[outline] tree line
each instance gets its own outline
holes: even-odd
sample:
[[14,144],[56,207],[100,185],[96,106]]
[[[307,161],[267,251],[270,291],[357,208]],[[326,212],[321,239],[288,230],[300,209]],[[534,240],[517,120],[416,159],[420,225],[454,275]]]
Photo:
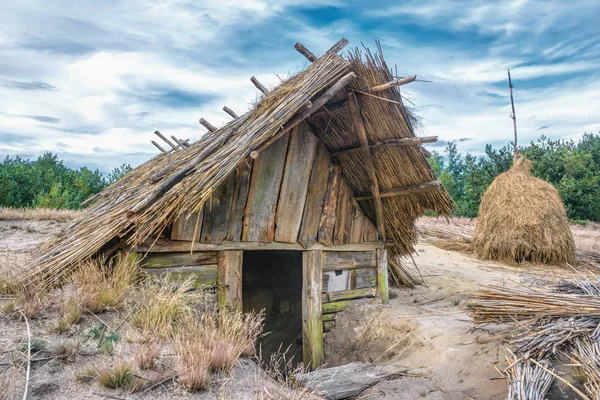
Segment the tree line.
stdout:
[[[519,151],[532,162],[532,174],[552,184],[558,191],[563,201],[569,218],[574,221],[600,221],[600,134],[585,133],[580,140],[553,140],[543,136],[527,145],[519,147]],[[477,216],[479,205],[487,188],[497,175],[508,170],[512,164],[512,144],[495,150],[489,143],[485,148],[485,156],[475,156],[468,153],[463,156],[457,149],[455,143],[449,143],[442,154],[435,152],[429,160],[433,169],[448,191],[455,203],[454,216],[473,217]]]
[[115,182],[132,169],[130,165],[125,164],[112,170],[109,174],[103,174],[97,169],[93,171],[85,167],[78,169],[73,169],[64,165],[57,155],[48,152],[32,161],[26,160],[18,156],[14,158],[7,156],[0,165],[0,207],[6,207],[25,208],[38,207],[64,209],[78,209],[83,201]]

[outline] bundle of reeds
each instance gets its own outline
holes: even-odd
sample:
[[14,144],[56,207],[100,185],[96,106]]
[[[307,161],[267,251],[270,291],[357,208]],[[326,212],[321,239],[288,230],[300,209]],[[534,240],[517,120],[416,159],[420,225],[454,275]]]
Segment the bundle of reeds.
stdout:
[[510,356],[505,356],[509,366],[505,371],[509,386],[506,400],[544,400],[547,393],[554,379],[552,373],[554,370],[551,364],[547,361],[533,361],[528,358],[518,358],[513,354]]
[[600,349],[598,340],[582,339],[580,340],[576,340],[571,347],[570,354],[566,355],[574,362],[575,367],[579,370],[584,381],[583,383],[586,392],[595,400],[600,398]]

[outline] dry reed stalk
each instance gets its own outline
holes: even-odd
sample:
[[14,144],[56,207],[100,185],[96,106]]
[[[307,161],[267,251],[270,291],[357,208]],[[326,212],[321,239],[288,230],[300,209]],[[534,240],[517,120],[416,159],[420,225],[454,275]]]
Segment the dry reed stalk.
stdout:
[[0,207],[0,220],[52,220],[62,222],[72,220],[81,216],[83,211],[75,210],[63,210],[44,208],[16,208]]
[[538,362],[541,366],[532,363],[530,359],[518,359],[513,353],[510,357],[506,356],[506,359],[509,364],[509,368],[505,371],[509,386],[506,400],[544,400],[547,393],[554,379],[552,373],[554,370],[549,362],[545,360]]

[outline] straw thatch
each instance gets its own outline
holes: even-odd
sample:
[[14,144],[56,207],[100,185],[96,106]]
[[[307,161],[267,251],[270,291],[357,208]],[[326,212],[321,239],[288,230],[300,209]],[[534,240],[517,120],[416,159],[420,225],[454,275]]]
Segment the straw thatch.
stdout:
[[[374,56],[368,51],[364,61],[358,51],[345,58],[330,50],[306,69],[267,94],[255,108],[212,134],[207,134],[188,148],[156,156],[95,197],[93,205],[69,227],[44,245],[40,256],[22,276],[23,280],[40,280],[46,285],[59,281],[73,271],[78,262],[122,241],[131,246],[158,239],[165,228],[181,215],[188,215],[200,209],[213,191],[250,153],[279,135],[284,128],[315,107],[317,99],[341,81],[352,82],[347,88],[358,90],[391,81],[392,77],[380,53]],[[383,199],[384,221],[392,255],[405,254],[413,250],[417,234],[413,221],[429,209],[448,216],[452,202],[442,186],[429,190]],[[382,189],[416,185],[436,179],[419,145],[373,150],[376,174]],[[377,97],[361,95],[361,112],[367,128],[369,141],[382,139],[415,137],[398,88],[377,92]],[[355,145],[359,142],[346,106],[305,120],[330,150]],[[340,156],[344,179],[355,193],[369,193],[369,184],[360,152]],[[367,216],[374,221],[375,215],[371,201],[363,200],[358,203]],[[348,97],[344,89],[329,103]]]
[[527,261],[537,263],[556,264],[573,263],[575,246],[564,207],[559,194],[553,186],[530,174],[531,162],[519,154],[511,169],[497,177],[484,194],[479,211],[479,215],[473,242],[473,248],[478,258],[498,260],[512,264]]

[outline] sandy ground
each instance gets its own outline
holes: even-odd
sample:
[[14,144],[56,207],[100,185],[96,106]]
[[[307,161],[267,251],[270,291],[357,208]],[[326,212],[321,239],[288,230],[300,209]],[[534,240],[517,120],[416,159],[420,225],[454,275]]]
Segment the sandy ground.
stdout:
[[[427,285],[412,289],[392,289],[392,298],[388,304],[383,306],[373,301],[365,301],[359,306],[342,313],[334,330],[327,335],[325,350],[328,364],[333,366],[356,360],[370,361],[380,365],[394,366],[424,376],[420,377],[406,377],[382,382],[362,394],[366,399],[504,399],[507,392],[507,385],[495,368],[502,370],[506,367],[505,356],[507,352],[502,327],[493,326],[471,332],[471,320],[461,309],[470,294],[480,285],[501,285],[513,287],[554,277],[569,275],[570,271],[559,268],[541,267],[513,268],[497,263],[483,262],[461,253],[445,251],[427,244],[420,244],[415,259]],[[565,399],[567,391],[560,384],[556,384],[549,399]]]
[[[545,267],[512,268],[496,263],[479,261],[465,254],[446,251],[424,243],[418,246],[416,261],[427,285],[412,289],[391,289],[391,301],[386,305],[366,300],[339,315],[336,328],[326,335],[325,348],[327,366],[362,360],[407,370],[417,376],[407,376],[381,382],[363,394],[360,399],[504,399],[508,387],[493,366],[504,370],[506,347],[500,326],[472,331],[469,318],[461,309],[470,294],[480,285],[496,285],[515,286],[571,274],[569,270]],[[99,398],[93,392],[113,393],[92,383],[78,382],[74,377],[89,365],[110,364],[121,358],[130,362],[134,353],[125,328],[114,357],[95,355],[96,341],[88,340],[82,348],[82,353],[77,362],[35,362],[31,378],[29,399],[60,399]],[[0,272],[9,273],[20,266],[31,250],[52,233],[68,223],[49,221],[22,221],[0,220]],[[217,378],[209,391],[191,394],[171,385],[140,395],[128,395],[127,398],[161,399],[178,398],[211,399],[252,399],[263,384],[254,365],[245,359],[232,375]],[[25,323],[0,316],[0,375],[9,378],[14,396],[0,396],[2,400],[22,397],[25,376],[23,369],[10,369],[8,351],[19,346],[26,336]],[[47,328],[48,320],[42,319],[32,321],[33,336],[46,341],[46,349],[35,357],[48,357],[56,345],[83,335],[96,321],[88,315],[77,331],[61,335],[49,334]],[[560,383],[555,385],[547,399],[563,399],[572,398]],[[104,315],[108,323],[116,325],[124,317],[120,314]],[[167,365],[154,372],[167,376],[173,372]]]

